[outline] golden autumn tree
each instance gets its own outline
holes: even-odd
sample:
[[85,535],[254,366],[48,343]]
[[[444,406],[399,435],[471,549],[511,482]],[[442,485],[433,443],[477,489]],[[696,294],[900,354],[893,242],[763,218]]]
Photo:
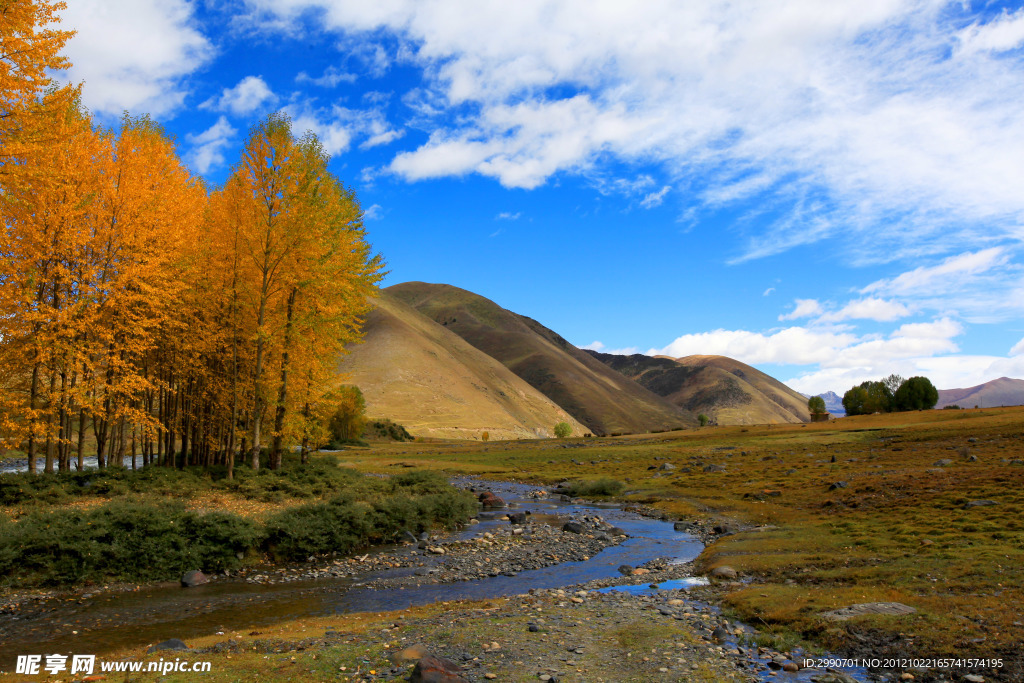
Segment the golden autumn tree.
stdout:
[[88,345],[91,351],[90,404],[99,463],[103,465],[108,455],[107,444],[112,438],[118,448],[108,453],[122,463],[129,441],[128,429],[148,432],[157,428],[145,401],[154,384],[151,352],[177,309],[175,305],[183,286],[187,244],[191,244],[201,225],[206,194],[204,188],[177,157],[174,145],[161,128],[147,117],[133,118],[125,115],[117,135],[109,135],[108,156],[96,164],[105,182],[97,199],[94,268],[89,293],[96,308],[96,324],[91,331]]
[[[44,0],[0,0],[0,146],[6,146],[12,133],[23,127],[26,113],[35,108],[40,97],[50,85],[48,70],[68,69],[71,63],[60,53],[73,31],[48,28],[57,21],[57,12],[66,8],[65,2],[48,2]],[[70,91],[61,91],[61,99],[66,99]]]
[[[251,382],[251,398],[247,412],[251,467],[258,469],[265,421],[273,408],[273,448],[270,466],[279,467],[282,442],[294,405],[305,401],[306,390],[297,399],[290,390],[292,368],[300,368],[304,376],[315,376],[317,386],[330,381],[323,369],[332,368],[344,343],[357,338],[361,315],[367,310],[367,298],[381,277],[382,260],[371,255],[362,226],[362,215],[355,197],[327,170],[328,158],[314,135],[295,138],[287,115],[273,114],[252,129],[241,159],[215,201],[221,203],[217,230],[229,236],[239,260],[234,261],[232,296],[238,297],[239,329],[246,328],[252,363],[245,371]],[[296,343],[301,338],[312,343]]]
[[[46,471],[52,471],[55,448],[67,444],[66,419],[76,369],[83,360],[81,332],[93,323],[87,283],[92,276],[93,239],[96,227],[95,200],[101,188],[101,175],[95,170],[95,160],[104,156],[104,141],[76,101],[43,102],[50,114],[46,122],[58,142],[24,148],[19,162],[8,164],[0,204],[3,219],[0,247],[0,339],[5,365],[1,368],[8,381],[22,387],[5,398],[19,407],[8,406],[4,432],[8,440],[26,441],[30,472],[35,470],[35,459],[40,441],[46,444]],[[43,118],[32,118],[32,125],[43,125]]]

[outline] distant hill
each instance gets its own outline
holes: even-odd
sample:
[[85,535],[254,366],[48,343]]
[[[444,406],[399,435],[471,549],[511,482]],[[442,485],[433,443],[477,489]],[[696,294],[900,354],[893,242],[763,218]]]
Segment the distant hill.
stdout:
[[562,408],[595,434],[636,433],[696,425],[694,415],[618,373],[534,320],[514,313],[481,296],[450,285],[410,282],[391,286],[384,291],[456,334],[478,349],[501,363]]
[[412,435],[444,438],[479,439],[485,430],[492,439],[549,437],[555,424],[564,420],[573,426],[573,435],[581,436],[588,430],[564,410],[498,362],[480,351],[452,332],[414,310],[384,291],[365,321],[363,343],[349,347],[350,353],[340,362],[340,371],[348,375],[346,382],[357,385],[366,397],[368,414],[372,417],[388,417],[405,426]]
[[845,416],[845,408],[842,403],[842,397],[832,391],[830,391],[817,395],[824,399],[826,408],[830,414],[837,416]]
[[666,356],[618,355],[588,351],[592,356],[659,395],[695,414],[706,414],[719,424],[757,424],[806,422],[810,419],[806,398],[768,375],[750,366],[724,356],[696,355],[674,359]]
[[971,388],[938,390],[939,398],[936,408],[942,408],[948,405],[957,405],[962,408],[1007,406],[1024,405],[1024,380],[1002,377]]

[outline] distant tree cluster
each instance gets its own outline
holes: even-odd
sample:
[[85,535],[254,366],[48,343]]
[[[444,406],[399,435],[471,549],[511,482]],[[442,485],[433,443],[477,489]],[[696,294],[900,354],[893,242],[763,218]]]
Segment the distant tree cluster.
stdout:
[[880,381],[867,381],[853,387],[844,394],[842,402],[847,414],[852,415],[932,409],[938,401],[938,392],[928,378],[919,376],[904,379],[898,375],[894,374]]
[[820,415],[828,413],[824,399],[820,396],[811,396],[808,401],[808,406],[809,412],[813,415]]

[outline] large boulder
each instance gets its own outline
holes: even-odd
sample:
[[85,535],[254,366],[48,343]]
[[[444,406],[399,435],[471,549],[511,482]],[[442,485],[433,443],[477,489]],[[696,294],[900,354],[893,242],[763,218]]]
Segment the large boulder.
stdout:
[[736,579],[738,575],[735,569],[729,566],[722,565],[724,566],[718,566],[711,570],[710,576],[717,579],[730,580]]
[[193,587],[205,584],[209,582],[208,577],[199,570],[192,570],[184,573],[181,579],[181,587]]
[[465,678],[461,676],[462,670],[458,665],[447,659],[430,655],[426,655],[417,662],[408,681],[412,683],[469,683]]
[[478,499],[481,504],[485,509],[490,508],[502,508],[506,507],[506,503],[502,499],[492,492],[489,491],[479,494]]
[[389,655],[389,659],[394,665],[399,666],[418,661],[423,658],[429,656],[430,652],[424,644],[414,644]]

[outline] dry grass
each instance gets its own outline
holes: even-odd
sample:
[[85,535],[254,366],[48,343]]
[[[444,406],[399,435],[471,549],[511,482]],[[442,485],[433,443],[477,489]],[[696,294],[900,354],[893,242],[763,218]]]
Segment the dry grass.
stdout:
[[[727,593],[723,601],[741,617],[757,625],[788,628],[831,648],[841,644],[847,632],[819,616],[822,611],[858,602],[899,601],[919,609],[909,617],[862,617],[853,624],[855,629],[876,630],[909,641],[918,655],[999,655],[1015,649],[1024,637],[1020,606],[1024,599],[1024,408],[932,411],[848,418],[822,424],[705,428],[665,434],[576,441],[589,447],[567,450],[552,442],[497,442],[484,448],[442,444],[378,450],[355,458],[352,464],[360,469],[386,471],[399,461],[447,471],[549,483],[567,479],[608,477],[625,481],[627,499],[651,503],[675,516],[734,520],[751,529],[711,544],[698,561],[703,570],[726,563],[756,580],[750,586]],[[671,472],[648,469],[667,461],[677,466]],[[974,500],[993,500],[997,505],[967,507]],[[704,472],[708,465],[724,465],[725,472]],[[847,482],[845,487],[828,490],[836,482]]]

